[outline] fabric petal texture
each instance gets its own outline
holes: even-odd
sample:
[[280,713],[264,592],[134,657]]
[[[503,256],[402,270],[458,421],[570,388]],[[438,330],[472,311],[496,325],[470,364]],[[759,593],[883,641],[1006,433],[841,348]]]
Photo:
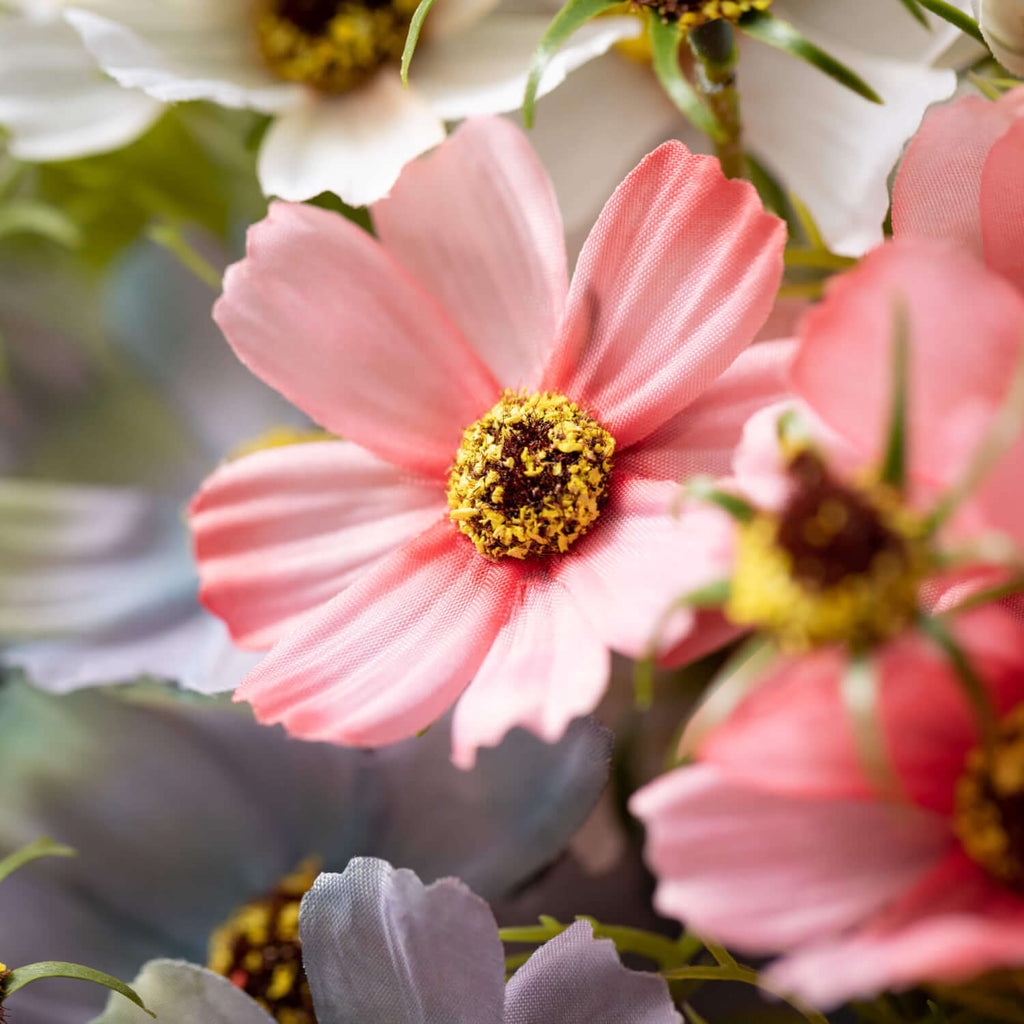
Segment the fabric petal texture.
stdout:
[[380,245],[361,229],[339,215],[308,206],[273,203],[267,219],[249,229],[246,259],[228,269],[224,292],[213,313],[239,358],[255,373],[294,402],[322,426],[411,471],[440,478],[446,474],[466,426],[483,414],[499,397],[497,383],[440,307]]
[[413,872],[370,858],[355,858],[342,874],[322,874],[303,901],[300,917],[303,956],[318,1018],[336,1024],[364,1024],[368,1021],[400,1021],[404,1024],[501,1024],[504,993],[504,952],[489,906],[456,879],[446,879],[426,887]]
[[750,342],[768,316],[781,278],[785,230],[781,221],[766,213],[750,184],[725,180],[717,160],[692,154],[681,143],[666,143],[640,163],[613,194],[586,242],[574,275],[560,337],[543,379],[543,387],[564,393],[587,409],[614,434],[620,452],[645,438],[708,388]]
[[445,521],[403,546],[340,595],[327,603],[272,649],[236,692],[236,698],[250,702],[261,722],[282,722],[294,735],[361,746],[381,746],[413,735],[439,718],[471,681],[505,620],[515,594],[521,567],[487,562]]
[[383,244],[445,309],[503,387],[535,387],[561,318],[568,286],[562,223],[552,188],[545,171],[522,132],[501,119],[476,119],[466,122],[442,148],[407,168],[389,196],[373,206],[374,225]]
[[265,450],[224,465],[209,478],[193,500],[189,513],[202,580],[201,596],[205,605],[228,623],[237,642],[247,648],[265,649],[286,635],[309,612],[327,602],[399,546],[423,532],[447,514],[440,486],[376,459],[347,441],[322,441]]

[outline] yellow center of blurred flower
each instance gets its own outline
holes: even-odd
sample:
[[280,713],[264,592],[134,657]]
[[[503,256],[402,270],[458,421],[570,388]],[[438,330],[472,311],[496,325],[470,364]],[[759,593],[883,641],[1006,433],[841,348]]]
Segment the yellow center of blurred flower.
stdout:
[[955,795],[954,829],[968,855],[998,881],[1019,890],[1024,886],[1024,703],[1014,708],[1000,723],[997,739],[990,750],[975,748],[968,756],[963,773],[957,783]]
[[228,456],[228,460],[234,460],[259,451],[305,443],[336,439],[334,434],[315,428],[302,428],[285,425],[280,425],[271,428],[253,438],[238,445]]
[[317,1024],[310,989],[303,969],[299,936],[299,910],[302,897],[312,886],[319,872],[319,863],[310,859],[285,878],[266,896],[242,906],[211,935],[207,968],[224,976],[254,999],[280,1024]]
[[917,591],[932,562],[920,522],[890,489],[877,485],[857,489],[832,480],[819,456],[805,449],[795,455],[788,466],[794,489],[779,515],[760,513],[738,528],[737,561],[726,613],[734,623],[772,632],[786,650],[802,651],[817,645],[840,642],[861,650],[895,636],[911,622],[917,611]]
[[688,29],[694,29],[714,20],[725,20],[735,23],[745,14],[751,11],[764,11],[771,5],[772,0],[635,0],[636,5],[653,9],[663,21],[677,23]]
[[589,415],[564,396],[548,392],[535,394],[507,391],[486,415],[466,429],[449,478],[448,497],[451,518],[487,559],[510,557],[519,559],[556,552],[562,553],[592,526],[606,501],[615,445],[613,437]]
[[279,77],[287,81],[302,83],[322,92],[343,93],[358,87],[383,65],[400,59],[411,19],[417,5],[416,0],[262,0],[255,26],[259,47],[266,64]]

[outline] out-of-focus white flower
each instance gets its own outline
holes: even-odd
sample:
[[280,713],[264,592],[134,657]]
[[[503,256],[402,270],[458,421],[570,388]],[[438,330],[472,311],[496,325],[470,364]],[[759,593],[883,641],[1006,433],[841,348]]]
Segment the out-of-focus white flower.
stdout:
[[0,126],[9,133],[8,149],[16,158],[28,161],[64,160],[117,149],[141,135],[159,115],[163,105],[139,90],[126,89],[102,74],[76,33],[62,20],[59,0],[18,0],[11,11],[0,10]]
[[[950,97],[956,86],[955,72],[935,66],[959,33],[949,25],[934,19],[928,32],[895,0],[774,0],[771,11],[796,26],[813,41],[855,71],[884,98],[884,105],[870,103],[809,64],[743,35],[740,41],[739,85],[747,150],[810,208],[831,248],[843,254],[859,255],[880,241],[889,199],[886,179],[929,104]],[[680,137],[693,149],[708,149],[709,143],[685,121],[661,90],[649,66],[614,52],[590,64],[555,94],[539,103],[532,140],[553,176],[569,234],[582,240],[613,185],[637,157],[668,137]],[[580,109],[599,111],[599,116],[580,117]],[[957,7],[967,10],[967,0],[956,0]]]
[[1024,0],[974,0],[975,9],[981,30],[995,58],[1014,75],[1024,76]]
[[[206,99],[228,107],[252,108],[275,116],[259,150],[258,174],[265,193],[299,201],[330,190],[352,205],[365,205],[387,194],[405,163],[441,142],[445,123],[475,114],[509,112],[520,105],[532,54],[548,22],[547,16],[501,12],[497,0],[436,0],[411,67],[410,89],[403,89],[396,65],[412,0],[372,6],[353,0],[315,4],[263,4],[253,0],[105,0],[102,11],[71,9],[67,15],[103,68],[120,82],[164,101]],[[610,18],[585,26],[556,58],[541,84],[541,92],[551,91],[571,71],[640,29],[633,18]],[[387,26],[371,30],[373,53],[350,50],[336,40],[360,18],[388,17]],[[339,63],[352,71],[346,78],[331,78]]]

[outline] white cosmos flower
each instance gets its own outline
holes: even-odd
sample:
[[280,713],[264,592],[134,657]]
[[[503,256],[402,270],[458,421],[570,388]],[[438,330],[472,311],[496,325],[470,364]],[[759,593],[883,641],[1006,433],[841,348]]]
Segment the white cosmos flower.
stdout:
[[1024,76],[1024,0],[974,0],[974,10],[984,36],[993,54],[1002,66],[1016,76]]
[[[270,8],[287,20],[289,9],[315,11],[322,21],[330,0],[274,0],[104,0],[104,13],[72,9],[66,14],[102,67],[123,85],[140,88],[161,101],[207,99],[228,107],[244,107],[276,115],[259,149],[258,174],[265,194],[300,201],[330,190],[352,205],[365,205],[387,194],[405,163],[443,140],[445,123],[475,114],[508,112],[520,106],[532,53],[549,20],[547,15],[519,14],[496,9],[499,0],[438,0],[430,12],[410,72],[410,89],[403,89],[395,62],[386,62],[355,88],[332,94],[279,78],[260,54],[255,20]],[[549,92],[572,70],[639,30],[633,18],[610,18],[585,26],[559,55],[541,83],[541,92]]]
[[[885,100],[884,105],[870,103],[808,64],[739,33],[741,53],[738,76],[747,149],[809,206],[831,248],[846,255],[858,255],[880,242],[889,199],[886,181],[908,138],[914,133],[928,105],[951,96],[956,86],[955,72],[935,65],[960,33],[934,18],[928,32],[895,0],[775,0],[770,11],[800,29],[806,36],[860,74]],[[552,174],[567,227],[572,237],[584,237],[614,184],[639,156],[669,137],[680,137],[692,149],[709,151],[709,142],[686,122],[662,92],[650,68],[615,51],[580,71],[565,87],[538,105],[532,140]],[[599,116],[582,117],[580,111],[584,102]],[[957,6],[967,11],[968,0],[955,0]]]
[[30,161],[64,160],[120,148],[142,134],[160,114],[161,104],[139,91],[125,89],[102,73],[76,33],[62,20],[59,0],[20,0],[8,11],[0,4],[0,124],[9,134],[7,148],[15,158]]

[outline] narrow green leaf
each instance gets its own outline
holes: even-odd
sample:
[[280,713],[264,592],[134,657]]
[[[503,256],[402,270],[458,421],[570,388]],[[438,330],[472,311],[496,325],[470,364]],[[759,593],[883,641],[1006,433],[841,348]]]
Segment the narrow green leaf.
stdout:
[[222,288],[222,274],[215,269],[189,242],[178,224],[166,222],[152,225],[147,232],[149,238],[173,254],[182,265],[218,294]]
[[77,856],[77,851],[70,847],[56,842],[48,838],[39,838],[9,855],[0,862],[0,881],[4,880],[24,865],[34,860],[47,857],[72,857]]
[[799,196],[790,190],[788,198],[796,214],[809,246],[815,249],[827,250],[828,246],[811,211]]
[[420,0],[411,20],[401,60],[401,67],[400,72],[403,85],[408,87],[408,69],[416,47],[424,19],[425,19],[435,0]]
[[542,37],[534,54],[527,82],[523,105],[524,125],[532,128],[537,91],[543,75],[553,57],[570,36],[587,22],[618,5],[617,0],[569,0],[555,16]]
[[880,473],[880,481],[902,492],[906,482],[908,392],[908,370],[910,339],[909,309],[903,300],[898,300],[894,303],[891,348],[892,371],[889,420],[887,432],[887,443]]
[[76,964],[56,961],[46,961],[16,968],[10,971],[4,978],[2,985],[2,996],[4,1001],[26,985],[38,980],[50,978],[68,978],[97,984],[118,993],[128,999],[152,1017],[156,1017],[145,1005],[136,992],[130,987],[116,978],[91,968]]
[[976,20],[945,0],[915,0],[921,6],[943,20],[953,25],[979,42],[986,45],[984,37]]
[[975,671],[968,657],[943,620],[938,617],[922,615],[919,620],[920,629],[934,641],[947,657],[967,698],[972,706],[980,735],[984,746],[988,747],[994,742],[997,731],[997,718],[989,691]]
[[855,740],[862,766],[879,794],[889,799],[899,799],[904,795],[890,758],[886,739],[882,730],[878,673],[876,663],[867,655],[852,657],[845,667],[840,683],[840,694]]
[[844,86],[871,101],[880,104],[884,102],[877,92],[853,71],[810,41],[790,24],[764,11],[750,11],[739,20],[739,27],[750,36],[808,62]]
[[33,200],[14,200],[0,207],[0,237],[17,234],[35,234],[69,248],[76,248],[81,243],[81,234],[77,226],[64,212],[49,204]]
[[702,501],[711,503],[720,507],[736,520],[743,523],[748,523],[754,518],[755,510],[746,500],[740,497],[718,489],[713,478],[702,476],[695,476],[688,483],[686,487],[687,496]]
[[776,177],[754,156],[747,152],[745,156],[750,181],[757,190],[766,209],[786,221],[789,234],[792,235],[796,225],[794,211],[785,192]]
[[907,10],[921,25],[930,30],[931,28],[926,16],[916,0],[899,0]]
[[679,58],[679,52],[683,39],[683,34],[678,24],[663,21],[652,8],[648,12],[654,73],[670,99],[692,124],[716,142],[726,142],[725,133],[714,114],[704,103],[695,89],[685,78]]

